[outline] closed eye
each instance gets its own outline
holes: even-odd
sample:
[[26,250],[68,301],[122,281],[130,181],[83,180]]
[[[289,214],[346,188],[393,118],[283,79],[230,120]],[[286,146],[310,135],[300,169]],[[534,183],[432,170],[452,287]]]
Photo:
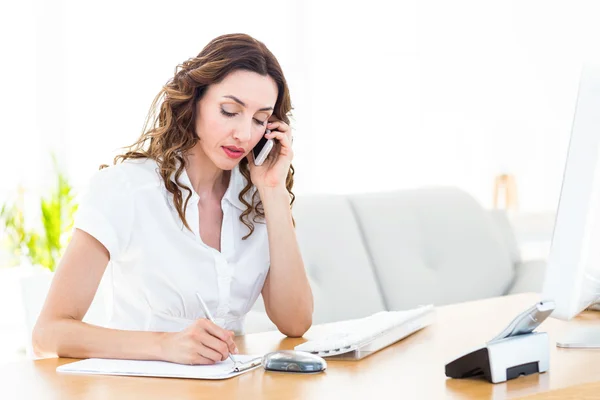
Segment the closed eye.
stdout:
[[[225,116],[230,118],[234,117],[239,113],[230,113],[222,109],[221,108],[221,113]],[[265,121],[261,121],[257,119],[254,118],[253,120],[254,120],[256,124],[263,126],[265,125]]]

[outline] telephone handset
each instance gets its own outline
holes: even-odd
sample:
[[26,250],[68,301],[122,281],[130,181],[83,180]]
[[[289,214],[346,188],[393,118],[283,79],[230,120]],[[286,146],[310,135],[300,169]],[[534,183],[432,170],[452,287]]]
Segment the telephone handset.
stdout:
[[[254,162],[255,165],[258,166],[262,165],[267,158],[270,152],[274,146],[274,139],[267,139],[264,134],[253,150]],[[265,133],[266,134],[271,132],[268,128]]]

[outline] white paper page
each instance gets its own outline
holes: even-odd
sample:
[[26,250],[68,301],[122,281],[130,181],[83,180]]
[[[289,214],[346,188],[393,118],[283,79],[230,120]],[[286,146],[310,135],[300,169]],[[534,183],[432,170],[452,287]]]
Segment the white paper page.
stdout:
[[[121,360],[115,359],[97,359],[93,358],[63,365],[57,368],[57,372],[85,374],[119,375],[136,376],[168,377],[181,378],[204,379],[221,379],[233,377],[258,367],[260,363],[256,366],[250,369],[239,372],[233,372],[234,363],[230,359],[211,365],[185,365],[160,361]],[[263,356],[257,355],[235,355],[235,359],[240,363],[244,363],[254,360],[258,360]]]

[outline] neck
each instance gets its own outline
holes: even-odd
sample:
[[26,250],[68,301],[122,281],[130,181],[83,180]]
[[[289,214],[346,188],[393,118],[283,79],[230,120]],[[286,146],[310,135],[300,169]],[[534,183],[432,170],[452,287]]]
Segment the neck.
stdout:
[[187,174],[192,185],[193,190],[197,193],[201,201],[205,199],[212,199],[216,198],[221,199],[225,193],[229,182],[230,175],[230,171],[225,171],[215,166],[202,150],[199,141],[195,147],[190,150],[185,157],[187,163],[186,170]]

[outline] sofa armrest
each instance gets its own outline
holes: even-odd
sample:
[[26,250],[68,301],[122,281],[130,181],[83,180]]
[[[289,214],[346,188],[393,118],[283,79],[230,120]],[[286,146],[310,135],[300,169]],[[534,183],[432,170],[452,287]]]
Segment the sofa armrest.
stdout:
[[522,262],[521,253],[517,239],[511,222],[505,210],[493,209],[488,212],[491,218],[494,222],[502,238],[503,243],[509,253],[513,263],[517,264]]
[[508,290],[506,294],[512,294],[530,292],[541,293],[543,285],[546,267],[546,260],[539,259],[516,263],[515,266],[515,277],[510,288]]

